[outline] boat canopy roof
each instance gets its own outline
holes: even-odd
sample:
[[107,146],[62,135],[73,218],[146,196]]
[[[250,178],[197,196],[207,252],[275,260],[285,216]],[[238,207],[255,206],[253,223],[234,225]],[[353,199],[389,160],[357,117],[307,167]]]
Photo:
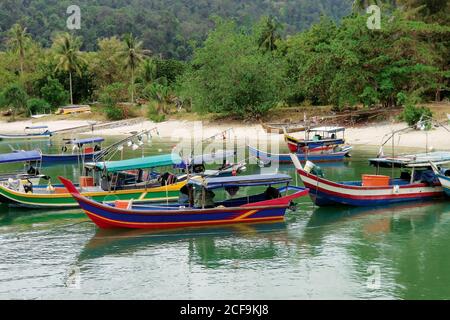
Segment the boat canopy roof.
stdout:
[[343,132],[346,130],[345,127],[333,127],[329,126],[331,127],[321,127],[311,128],[307,130],[310,132],[323,132],[332,133]]
[[430,161],[438,165],[450,163],[450,152],[442,152],[438,151],[438,152],[423,153],[419,154],[403,155],[396,157],[389,157],[377,158],[369,159],[369,163],[376,166],[383,166],[388,167],[392,165],[402,167],[430,167]]
[[12,153],[4,154],[0,154],[0,163],[15,163],[19,162],[36,161],[40,161],[42,156],[40,151],[36,150],[32,150],[34,151],[17,151]]
[[229,187],[263,186],[279,184],[291,182],[292,178],[288,175],[284,174],[276,174],[264,175],[260,175],[248,175],[240,176],[218,177],[194,178],[189,181],[190,184],[204,187],[207,189],[213,189]]
[[44,125],[42,126],[28,126],[24,128],[30,130],[44,129],[48,129],[48,126]]
[[116,172],[130,170],[143,169],[147,169],[167,166],[180,164],[182,160],[178,154],[172,153],[174,154],[169,154],[139,158],[137,158],[119,161],[108,161],[104,162],[90,163],[86,164],[86,167],[93,167],[101,170],[105,170],[109,172]]
[[95,137],[95,138],[77,139],[71,140],[66,143],[69,144],[80,145],[87,144],[91,144],[96,143],[103,142],[105,139],[101,137]]

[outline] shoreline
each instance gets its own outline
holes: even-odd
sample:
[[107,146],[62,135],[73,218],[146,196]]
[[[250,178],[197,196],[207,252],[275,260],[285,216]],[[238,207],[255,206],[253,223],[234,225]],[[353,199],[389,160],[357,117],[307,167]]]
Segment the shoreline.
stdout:
[[[230,135],[249,142],[268,141],[272,142],[283,141],[283,135],[273,134],[267,134],[260,124],[213,123],[205,121],[173,120],[157,123],[147,120],[137,124],[76,134],[76,136],[94,135],[103,136],[120,136],[127,135],[134,131],[139,131],[156,127],[161,138],[179,140],[189,137],[201,140],[210,137],[230,128],[234,128]],[[441,127],[425,132],[412,129],[395,136],[395,145],[399,147],[424,148],[428,145],[428,150],[450,150],[450,132]],[[361,127],[347,127],[345,138],[348,144],[355,145],[380,146],[383,137],[393,131],[408,127],[405,123],[397,123],[376,123]],[[89,124],[89,120],[53,120],[47,121],[43,120],[37,121],[32,120],[13,122],[0,122],[0,133],[23,133],[23,128],[32,125],[47,125],[51,131],[73,128]],[[296,137],[304,137],[303,132],[291,134]]]

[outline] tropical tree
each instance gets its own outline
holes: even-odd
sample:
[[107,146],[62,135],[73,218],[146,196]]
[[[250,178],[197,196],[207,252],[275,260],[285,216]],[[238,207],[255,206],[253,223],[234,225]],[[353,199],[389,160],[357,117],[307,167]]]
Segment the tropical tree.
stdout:
[[54,48],[56,55],[57,61],[57,65],[55,71],[62,71],[67,72],[69,76],[70,96],[71,104],[73,104],[73,90],[72,75],[75,73],[81,76],[81,67],[83,63],[86,63],[79,49],[81,45],[81,38],[77,37],[74,37],[68,33],[64,33],[55,39],[54,44]]
[[259,25],[258,39],[257,39],[259,47],[264,49],[266,52],[273,51],[277,49],[276,43],[281,37],[279,32],[283,27],[281,23],[279,23],[277,19],[272,16],[268,17],[263,17],[260,22]]
[[27,28],[22,26],[19,24],[14,24],[12,28],[9,31],[8,43],[13,50],[17,52],[19,56],[20,66],[21,75],[23,75],[24,70],[25,54],[25,49],[28,42],[31,38],[27,32]]
[[134,103],[134,99],[135,87],[134,89],[135,81],[135,72],[139,65],[142,61],[145,53],[142,48],[143,42],[139,40],[130,33],[124,36],[124,41],[126,46],[124,50],[120,54],[124,59],[124,64],[126,69],[130,70],[131,74],[131,103]]
[[142,78],[146,83],[150,83],[156,79],[157,75],[157,65],[153,59],[145,59],[142,64],[141,74]]
[[4,99],[4,103],[12,109],[12,120],[15,120],[15,116],[16,112],[22,110],[26,107],[27,99],[27,95],[25,91],[21,85],[15,83],[10,85],[5,89],[3,93]]

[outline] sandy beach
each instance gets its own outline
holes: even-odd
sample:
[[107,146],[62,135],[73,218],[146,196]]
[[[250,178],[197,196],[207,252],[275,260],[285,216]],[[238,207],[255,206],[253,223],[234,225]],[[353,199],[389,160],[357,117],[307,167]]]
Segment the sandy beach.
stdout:
[[[190,121],[171,120],[161,123],[156,123],[149,121],[144,121],[138,124],[109,129],[98,130],[94,131],[95,135],[104,136],[120,136],[127,135],[134,131],[139,131],[156,127],[161,138],[170,139],[176,141],[188,137],[199,139],[210,137],[222,131],[233,128],[230,134],[238,139],[250,142],[263,141],[275,141],[283,139],[283,135],[273,134],[267,134],[260,124],[212,123],[197,121]],[[450,150],[450,133],[445,128],[439,127],[426,132],[411,129],[396,136],[395,142],[396,146],[403,147],[417,147],[424,148],[427,144],[429,149],[440,150]],[[408,126],[404,123],[386,123],[382,124],[373,124],[369,126],[361,127],[353,127],[347,128],[345,135],[346,140],[349,144],[358,145],[379,146],[384,136],[394,130],[398,130]],[[89,121],[83,120],[65,120],[47,121],[36,121],[0,122],[0,133],[21,133],[26,126],[35,125],[33,126],[47,125],[50,131],[54,131],[82,126],[89,125]],[[294,136],[303,137],[304,133],[295,133]],[[92,135],[92,131],[79,135]]]

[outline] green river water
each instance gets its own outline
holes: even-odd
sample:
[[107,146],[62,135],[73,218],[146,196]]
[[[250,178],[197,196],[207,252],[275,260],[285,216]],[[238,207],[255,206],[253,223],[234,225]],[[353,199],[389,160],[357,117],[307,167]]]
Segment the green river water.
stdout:
[[[101,231],[78,209],[59,211],[43,211],[0,207],[0,298],[9,299],[285,299],[450,299],[450,201],[405,204],[381,208],[315,208],[309,198],[300,199],[297,211],[288,211],[284,222],[162,231]],[[351,158],[343,163],[322,165],[326,177],[338,180],[359,179],[362,173],[372,173],[374,169],[369,168],[366,158],[375,156],[378,148],[356,147]],[[58,152],[61,144],[48,145],[48,141],[34,143],[0,143],[0,152],[8,152],[11,148],[26,148],[39,147],[45,152]],[[45,173],[53,177],[63,175],[74,179],[78,174],[77,165],[59,165],[45,168]],[[157,140],[146,146],[145,154],[168,152],[174,143]],[[291,174],[296,182],[293,166],[281,165],[279,171]],[[258,173],[261,167],[250,164],[246,173]],[[8,172],[14,165],[1,167],[2,172]],[[140,150],[126,156],[139,156]]]

